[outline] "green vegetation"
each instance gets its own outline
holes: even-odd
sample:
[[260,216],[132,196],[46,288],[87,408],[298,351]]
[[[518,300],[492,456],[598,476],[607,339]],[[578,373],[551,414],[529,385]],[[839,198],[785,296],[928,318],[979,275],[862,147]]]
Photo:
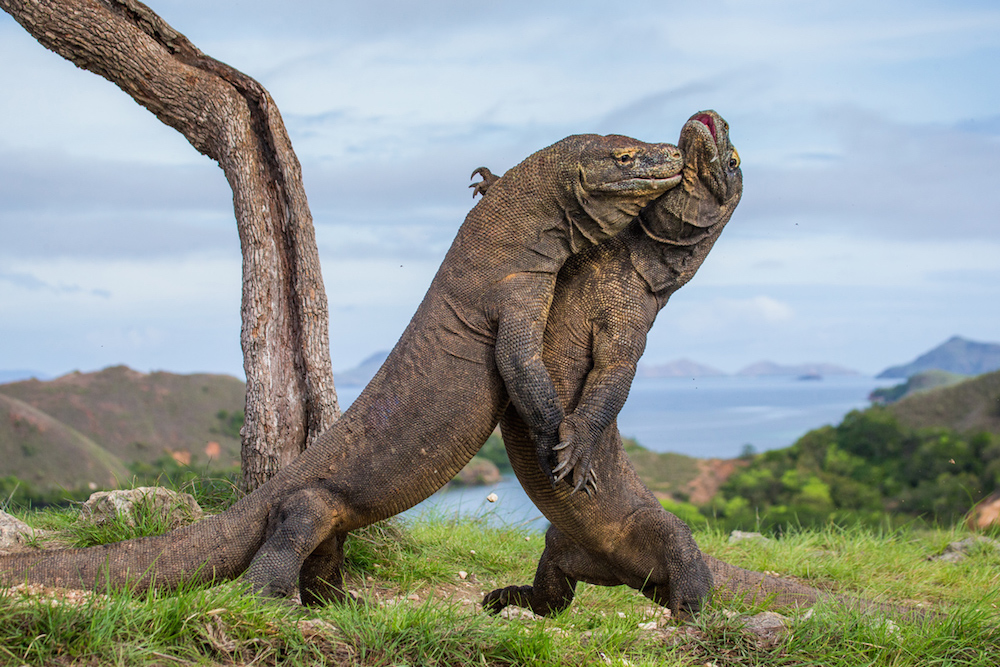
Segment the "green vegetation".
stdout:
[[487,441],[479,451],[476,456],[489,460],[497,466],[503,474],[508,474],[512,472],[511,465],[502,439],[498,431],[494,431],[489,437]]
[[635,439],[623,438],[623,444],[625,451],[643,482],[654,492],[667,493],[679,500],[687,500],[688,483],[699,475],[699,459],[681,454],[671,452],[657,453],[644,448]]
[[887,404],[896,402],[908,395],[921,391],[926,391],[931,389],[953,385],[968,379],[968,376],[935,369],[917,373],[908,378],[905,382],[894,386],[875,389],[869,396],[870,400],[878,404]]
[[245,414],[244,410],[235,410],[231,412],[226,410],[220,410],[215,414],[220,423],[215,430],[219,433],[238,440],[241,438],[241,430],[245,421]]
[[828,426],[808,432],[791,447],[762,453],[726,481],[706,512],[722,520],[722,526],[754,526],[777,531],[788,525],[815,526],[831,521],[840,524],[860,523],[871,525],[904,523],[918,517],[931,523],[950,525],[1000,484],[1000,437],[985,432],[967,436],[943,428],[915,429],[904,426],[885,408],[851,412],[837,427]]
[[888,410],[905,426],[912,428],[942,427],[959,431],[963,433],[985,431],[1000,435],[1000,412],[997,408],[1000,397],[1000,370],[975,377],[950,386],[914,393],[889,406]]
[[[133,665],[193,664],[534,665],[771,665],[996,665],[1000,659],[1000,587],[996,586],[1000,554],[983,549],[957,565],[925,560],[964,534],[954,531],[837,529],[793,530],[771,543],[728,543],[724,532],[697,530],[696,539],[708,553],[745,567],[778,571],[836,592],[924,604],[943,612],[941,617],[923,621],[866,616],[827,605],[808,617],[791,618],[789,631],[769,636],[746,630],[743,615],[760,609],[725,609],[713,602],[691,626],[665,624],[662,610],[631,589],[579,585],[574,605],[552,619],[491,617],[477,607],[483,593],[497,586],[530,582],[543,542],[541,534],[489,527],[486,516],[460,520],[429,516],[403,523],[394,520],[351,535],[347,548],[347,587],[355,599],[313,610],[247,597],[238,582],[135,597],[108,590],[79,603],[52,589],[36,596],[0,596],[0,665],[96,664]],[[57,511],[24,516],[37,527],[52,527]]]

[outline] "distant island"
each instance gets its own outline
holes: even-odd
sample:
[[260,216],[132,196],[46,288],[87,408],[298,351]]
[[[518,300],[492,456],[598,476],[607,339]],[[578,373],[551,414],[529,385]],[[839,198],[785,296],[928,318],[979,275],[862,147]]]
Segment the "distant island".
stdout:
[[[795,377],[805,379],[819,379],[825,376],[857,376],[862,374],[858,371],[834,364],[819,362],[785,365],[765,360],[749,365],[734,374],[741,377]],[[715,367],[684,358],[662,363],[651,363],[639,362],[636,377],[641,379],[727,377],[731,375]],[[369,356],[356,366],[335,372],[334,375],[337,386],[352,387],[363,387],[373,378],[388,355],[388,351],[379,351]]]
[[862,375],[858,371],[834,364],[817,362],[792,365],[783,365],[768,361],[760,361],[744,368],[737,372],[736,376],[752,377],[775,376],[794,376],[807,379],[816,379],[826,376],[855,376]]
[[639,363],[637,370],[636,377],[643,378],[707,377],[726,376],[726,373],[715,368],[686,359],[681,359],[662,364],[649,364]]
[[973,376],[1000,370],[1000,344],[977,342],[957,336],[953,336],[945,342],[907,364],[889,367],[875,377],[880,378],[908,378],[922,371],[937,370],[968,376]]

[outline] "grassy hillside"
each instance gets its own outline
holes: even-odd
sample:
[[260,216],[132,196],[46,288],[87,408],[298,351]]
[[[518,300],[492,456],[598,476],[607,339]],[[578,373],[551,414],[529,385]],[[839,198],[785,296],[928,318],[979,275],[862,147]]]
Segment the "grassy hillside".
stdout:
[[886,408],[902,424],[911,428],[943,427],[962,432],[987,431],[1000,435],[1000,371],[995,371],[952,385],[910,395]]
[[141,461],[150,463],[170,452],[189,454],[201,465],[213,459],[213,467],[228,467],[239,464],[239,445],[238,424],[233,423],[232,415],[241,413],[244,407],[244,382],[230,376],[203,374],[181,375],[165,372],[141,373],[124,366],[114,366],[95,373],[73,373],[48,381],[31,380],[0,385],[0,394],[23,401],[86,436],[123,461]]
[[118,482],[128,480],[131,476],[122,461],[99,446],[90,439],[24,402],[0,394],[0,477],[14,476],[39,488],[63,487],[71,489],[93,486],[99,487],[116,486]]
[[657,453],[644,448],[634,440],[626,438],[623,442],[628,456],[643,482],[654,492],[663,495],[668,494],[677,499],[687,500],[692,493],[691,485],[702,471],[697,458],[675,453]]

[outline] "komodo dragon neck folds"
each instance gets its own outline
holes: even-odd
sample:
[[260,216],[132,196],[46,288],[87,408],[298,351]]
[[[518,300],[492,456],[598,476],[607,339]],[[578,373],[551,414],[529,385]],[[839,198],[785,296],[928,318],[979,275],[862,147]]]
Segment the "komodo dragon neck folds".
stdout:
[[[671,294],[692,278],[728,221],[742,194],[742,178],[738,155],[730,143],[727,123],[713,111],[696,114],[684,126],[679,144],[686,157],[682,184],[644,209],[637,221],[619,236],[571,259],[560,273],[544,339],[544,359],[568,415],[561,431],[574,430],[574,456],[566,459],[580,477],[598,488],[595,494],[574,493],[575,487],[565,480],[553,486],[536,461],[533,446],[523,421],[510,409],[501,421],[505,445],[514,471],[533,502],[551,522],[532,586],[508,586],[486,594],[482,605],[494,613],[509,605],[523,606],[543,615],[564,609],[571,603],[578,580],[605,586],[628,585],[681,616],[697,610],[710,590],[723,599],[770,600],[772,607],[793,608],[832,598],[813,587],[739,568],[700,552],[687,525],[665,510],[639,478],[623,450],[615,419],[625,400],[650,327]],[[914,613],[888,604],[836,597],[845,604],[884,611]]]
[[485,442],[511,399],[542,448],[555,446],[562,409],[541,359],[542,336],[558,270],[569,256],[621,231],[646,204],[680,182],[681,153],[673,144],[647,144],[622,136],[571,136],[532,155],[496,181],[466,218],[420,306],[379,372],[343,417],[287,468],[222,514],[165,535],[85,549],[12,555],[0,558],[0,583],[32,582],[91,587],[107,584],[135,589],[172,588],[183,582],[233,578],[243,572],[255,591],[272,596],[290,595],[298,582],[304,603],[342,598],[343,539],[349,531],[393,515],[426,498],[452,478]]

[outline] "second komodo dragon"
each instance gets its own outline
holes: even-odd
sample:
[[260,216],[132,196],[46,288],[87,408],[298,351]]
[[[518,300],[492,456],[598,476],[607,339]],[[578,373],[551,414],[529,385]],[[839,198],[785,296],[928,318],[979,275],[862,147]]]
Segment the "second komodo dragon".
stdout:
[[256,592],[270,596],[290,596],[298,582],[304,603],[343,598],[341,567],[346,533],[396,514],[426,498],[452,478],[487,440],[511,398],[540,442],[554,445],[563,411],[541,359],[542,336],[558,270],[569,256],[621,231],[646,204],[680,182],[681,154],[673,144],[647,144],[622,136],[580,135],[567,138],[538,152],[511,169],[469,213],[420,306],[379,372],[341,419],[289,466],[223,513],[165,535],[88,548],[0,556],[0,584],[30,582],[77,587],[174,588],[184,581],[205,582],[245,575]]
[[696,114],[684,126],[679,143],[686,156],[682,185],[648,206],[633,225],[617,237],[570,260],[560,274],[546,332],[544,358],[568,415],[566,428],[580,428],[573,446],[581,451],[566,462],[579,468],[600,491],[594,495],[573,492],[575,487],[564,481],[553,487],[534,459],[534,448],[518,415],[508,410],[501,423],[509,460],[530,498],[551,522],[533,585],[499,588],[485,595],[483,606],[492,613],[514,604],[547,616],[570,605],[578,580],[605,586],[628,585],[682,617],[698,609],[710,589],[723,600],[769,601],[772,608],[791,609],[826,599],[861,608],[918,616],[923,612],[877,602],[836,597],[796,582],[736,567],[699,551],[686,524],[665,510],[637,475],[622,446],[615,420],[627,394],[650,327],[671,294],[690,280],[714,244],[742,195],[742,178],[738,155],[730,142],[727,123],[713,111]]

